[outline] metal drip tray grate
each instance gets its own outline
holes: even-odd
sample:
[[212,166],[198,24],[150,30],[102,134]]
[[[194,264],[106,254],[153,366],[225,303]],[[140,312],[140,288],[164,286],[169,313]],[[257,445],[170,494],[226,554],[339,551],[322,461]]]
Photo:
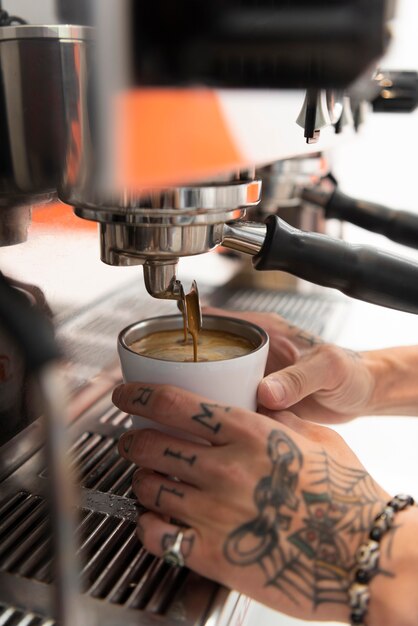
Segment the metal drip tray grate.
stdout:
[[320,336],[329,341],[335,338],[335,331],[340,328],[342,319],[347,311],[347,301],[342,297],[317,294],[296,294],[292,292],[276,291],[265,289],[243,288],[236,289],[226,287],[215,293],[212,299],[212,304],[227,309],[239,311],[252,311],[277,313],[292,323],[307,331]]
[[[159,559],[149,554],[142,546],[136,536],[135,523],[88,509],[82,509],[76,530],[79,557],[81,562],[80,583],[82,593],[114,604],[162,615],[175,600],[183,585],[192,574],[186,569],[174,569]],[[0,553],[0,570],[44,583],[52,583],[52,548],[51,531],[46,503],[43,498],[20,492],[1,505],[0,513],[2,521],[0,529],[1,548]]]
[[16,574],[44,582],[50,582],[52,578],[50,566],[52,557],[51,530],[47,508],[45,501],[40,497],[21,492],[12,497],[9,502],[4,503],[0,511],[0,517],[2,521],[0,527],[0,570]]
[[[71,455],[80,484],[84,488],[125,497],[131,497],[132,493],[131,486],[132,476],[135,470],[135,466],[119,456],[116,446],[116,440],[112,438],[90,432],[84,432],[77,439],[71,449]],[[40,478],[48,478],[48,473],[46,467],[40,474]],[[129,417],[124,414],[124,421],[130,421]]]
[[[186,569],[173,568],[145,550],[136,535],[136,504],[132,498],[131,481],[135,466],[118,456],[116,445],[119,434],[129,426],[129,417],[115,409],[111,403],[109,391],[103,398],[82,415],[73,427],[74,439],[71,451],[75,473],[79,476],[84,506],[79,511],[79,519],[75,532],[80,564],[80,590],[87,597],[100,603],[101,624],[149,624],[147,616],[161,616],[167,624],[177,623],[178,619],[187,626],[194,624],[205,624],[204,616],[210,611],[217,613],[220,597],[225,603],[226,593],[218,584],[203,579]],[[21,581],[34,582],[49,586],[53,581],[53,550],[48,502],[42,494],[47,486],[48,470],[41,465],[43,455],[41,450],[3,483],[9,493],[0,503],[0,602],[4,601],[1,588],[2,575],[13,576],[13,584],[18,588]],[[42,618],[34,611],[21,614],[10,607],[16,604],[9,603],[4,624],[20,624],[20,619],[43,626],[48,612]],[[16,482],[26,483],[29,476],[35,476],[35,484],[32,489],[10,490]],[[125,611],[116,619],[106,614],[105,606]]]
[[56,622],[49,619],[45,620],[45,619],[33,613],[25,613],[15,608],[0,605],[0,626],[55,626]]

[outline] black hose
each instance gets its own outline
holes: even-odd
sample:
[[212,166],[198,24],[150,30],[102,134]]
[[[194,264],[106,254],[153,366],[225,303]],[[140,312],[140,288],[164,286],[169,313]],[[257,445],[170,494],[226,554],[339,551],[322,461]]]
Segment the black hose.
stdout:
[[14,340],[24,356],[29,371],[35,372],[48,363],[60,357],[60,352],[57,346],[50,322],[40,311],[30,305],[27,299],[16,289],[12,287],[0,272],[0,325],[10,336]]
[[24,19],[17,16],[8,15],[10,14],[2,8],[2,4],[0,0],[0,26],[10,26],[14,24],[18,24],[23,25],[27,24],[27,23]]

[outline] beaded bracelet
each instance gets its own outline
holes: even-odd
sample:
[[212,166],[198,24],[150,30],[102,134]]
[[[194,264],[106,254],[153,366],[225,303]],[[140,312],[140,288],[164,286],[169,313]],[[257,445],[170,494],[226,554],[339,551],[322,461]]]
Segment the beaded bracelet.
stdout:
[[396,513],[414,504],[414,500],[410,495],[398,494],[384,507],[383,511],[375,518],[369,534],[369,540],[360,546],[356,554],[356,563],[353,573],[353,581],[348,589],[350,612],[350,620],[351,626],[366,626],[365,620],[370,598],[370,593],[368,585],[371,579],[375,576],[379,569],[380,545],[381,539],[392,526]]

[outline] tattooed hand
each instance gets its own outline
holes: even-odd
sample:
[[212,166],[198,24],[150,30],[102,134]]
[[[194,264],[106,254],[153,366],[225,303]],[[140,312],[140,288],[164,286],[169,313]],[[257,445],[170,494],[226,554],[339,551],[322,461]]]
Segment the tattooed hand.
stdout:
[[[290,408],[298,416],[325,423],[335,423],[345,421],[359,415],[368,414],[370,400],[374,391],[375,381],[368,362],[367,354],[353,352],[324,342],[319,338],[291,325],[277,314],[251,313],[236,313],[228,311],[228,315],[252,321],[266,330],[270,338],[270,351],[266,369],[266,376],[259,386],[258,395],[260,410],[276,411]],[[226,313],[213,309],[207,309],[211,314]]]
[[[282,412],[276,420],[237,408],[216,405],[196,395],[173,387],[128,383],[115,389],[113,400],[120,409],[154,419],[158,423],[178,428],[187,436],[198,437],[203,443],[173,437],[156,430],[131,431],[121,436],[119,454],[140,466],[134,476],[133,487],[140,503],[150,511],[140,515],[138,533],[146,548],[160,557],[168,546],[172,546],[182,526],[181,549],[186,566],[205,576],[238,590],[274,608],[300,618],[348,620],[347,588],[356,550],[365,540],[373,519],[390,496],[377,485],[339,435],[327,428],[303,421],[289,412]],[[148,393],[147,402],[139,406],[135,400],[145,387]],[[391,565],[385,556],[383,563],[387,570]]]

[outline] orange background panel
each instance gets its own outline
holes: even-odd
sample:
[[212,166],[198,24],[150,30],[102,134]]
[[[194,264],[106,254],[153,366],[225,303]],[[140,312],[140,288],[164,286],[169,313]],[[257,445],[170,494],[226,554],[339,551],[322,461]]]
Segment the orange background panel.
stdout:
[[116,98],[115,127],[116,184],[136,190],[141,187],[161,186],[204,179],[214,174],[236,169],[245,165],[245,161],[236,146],[224,119],[217,94],[207,89],[186,90],[156,89],[138,89],[122,93]]
[[74,215],[72,207],[60,202],[55,202],[37,206],[32,209],[32,229],[40,225],[43,229],[46,227],[53,229],[80,230],[97,232],[97,223],[82,219]]

